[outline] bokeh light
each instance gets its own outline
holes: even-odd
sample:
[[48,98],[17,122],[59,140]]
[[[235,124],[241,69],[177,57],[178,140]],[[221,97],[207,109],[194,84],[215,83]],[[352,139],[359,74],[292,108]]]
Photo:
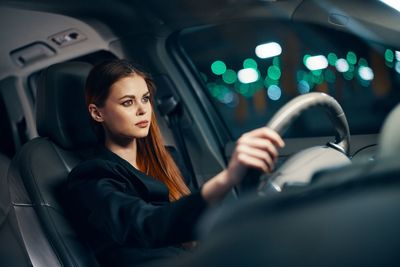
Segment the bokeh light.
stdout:
[[365,66],[361,66],[358,70],[358,75],[359,73],[360,78],[366,81],[370,81],[373,80],[374,76],[373,70],[370,68]]
[[316,56],[312,56],[308,57],[305,61],[305,65],[310,71],[319,70],[327,68],[328,64],[328,61],[326,57],[322,55],[318,55]]
[[217,75],[221,75],[225,72],[227,68],[226,69],[226,65],[223,61],[217,60],[212,63],[211,68],[212,72]]
[[268,77],[273,80],[279,80],[281,76],[281,72],[279,67],[273,65],[269,67],[267,73],[268,71]]
[[254,82],[258,80],[259,76],[258,72],[255,69],[251,68],[247,68],[239,70],[238,74],[238,78],[241,83],[245,84]]
[[337,55],[334,53],[329,53],[327,57],[328,61],[328,62],[331,66],[335,66],[336,62],[338,59]]
[[338,71],[343,73],[348,71],[349,69],[349,65],[345,59],[341,58],[339,59],[338,59],[335,66]]
[[386,49],[384,56],[385,56],[385,60],[389,62],[393,62],[394,58],[394,54],[392,50],[390,49]]
[[280,87],[276,85],[270,85],[267,90],[267,94],[270,99],[275,101],[280,99],[282,94]]
[[270,42],[268,43],[262,44],[257,46],[255,49],[255,53],[259,58],[263,59],[277,56],[281,54],[282,52],[282,50],[281,45],[275,42]]
[[230,69],[227,69],[223,75],[222,76],[223,81],[228,84],[232,84],[236,82],[237,80],[237,75],[235,71]]
[[364,58],[360,58],[358,63],[360,67],[361,66],[368,66],[368,63],[366,59]]
[[395,68],[396,72],[400,74],[400,61],[396,62]]
[[251,58],[248,58],[244,60],[243,63],[243,67],[244,69],[249,68],[257,69],[257,65],[258,66],[256,61],[255,60]]
[[355,65],[357,62],[357,57],[355,53],[351,51],[350,50],[347,54],[346,58],[348,63],[351,64]]
[[278,57],[274,57],[273,60],[273,65],[279,67],[280,67],[280,58]]
[[308,82],[304,80],[301,80],[298,84],[297,88],[300,94],[304,94],[310,92],[310,86]]

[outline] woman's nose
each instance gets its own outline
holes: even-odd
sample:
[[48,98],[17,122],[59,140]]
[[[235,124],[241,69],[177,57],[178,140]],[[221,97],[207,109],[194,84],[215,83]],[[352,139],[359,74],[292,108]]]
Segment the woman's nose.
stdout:
[[146,114],[146,109],[144,104],[143,103],[139,103],[137,111],[137,115],[140,115],[138,116]]

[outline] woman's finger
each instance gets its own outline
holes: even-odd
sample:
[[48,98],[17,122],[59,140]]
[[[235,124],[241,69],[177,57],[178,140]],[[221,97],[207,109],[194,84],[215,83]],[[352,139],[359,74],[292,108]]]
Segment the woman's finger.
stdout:
[[249,132],[242,135],[242,136],[239,140],[243,138],[244,139],[255,137],[259,137],[264,138],[269,140],[277,146],[281,148],[284,147],[285,144],[283,140],[278,133],[271,129],[267,127],[262,127]]
[[[252,147],[251,147],[244,145],[240,145],[242,146],[238,146],[237,151],[238,154],[247,154],[248,156],[257,158],[264,161],[267,164],[273,168],[277,155],[278,154],[272,154],[267,150],[260,149]],[[271,146],[273,147],[272,143]]]
[[268,164],[264,161],[255,157],[250,156],[246,154],[239,154],[238,157],[239,162],[243,165],[247,167],[252,168],[258,169],[264,172],[271,172],[272,170],[272,166]]
[[266,140],[262,138],[255,137],[253,138],[249,138],[241,140],[238,142],[237,147],[242,151],[248,148],[252,148],[265,151],[271,155],[274,160],[278,155],[278,151],[275,145],[268,140]]

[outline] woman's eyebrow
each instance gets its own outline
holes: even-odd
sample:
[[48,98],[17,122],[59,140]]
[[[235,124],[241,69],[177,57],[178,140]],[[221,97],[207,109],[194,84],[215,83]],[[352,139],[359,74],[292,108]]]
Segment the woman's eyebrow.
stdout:
[[133,95],[125,95],[121,97],[117,100],[123,100],[121,99],[128,98],[134,99],[137,97]]
[[[119,98],[119,100],[121,100],[125,98],[137,99],[136,98],[136,96],[134,95],[125,95]],[[145,96],[150,95],[150,93],[148,90],[147,92],[142,95]]]

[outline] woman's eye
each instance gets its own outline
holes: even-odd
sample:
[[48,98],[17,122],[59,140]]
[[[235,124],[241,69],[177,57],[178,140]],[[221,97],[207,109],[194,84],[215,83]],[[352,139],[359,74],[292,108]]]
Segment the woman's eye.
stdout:
[[133,101],[132,100],[129,100],[125,101],[121,104],[126,107],[132,105],[133,103]]
[[146,103],[150,101],[150,96],[147,96],[143,97],[142,101],[144,102],[142,103]]

